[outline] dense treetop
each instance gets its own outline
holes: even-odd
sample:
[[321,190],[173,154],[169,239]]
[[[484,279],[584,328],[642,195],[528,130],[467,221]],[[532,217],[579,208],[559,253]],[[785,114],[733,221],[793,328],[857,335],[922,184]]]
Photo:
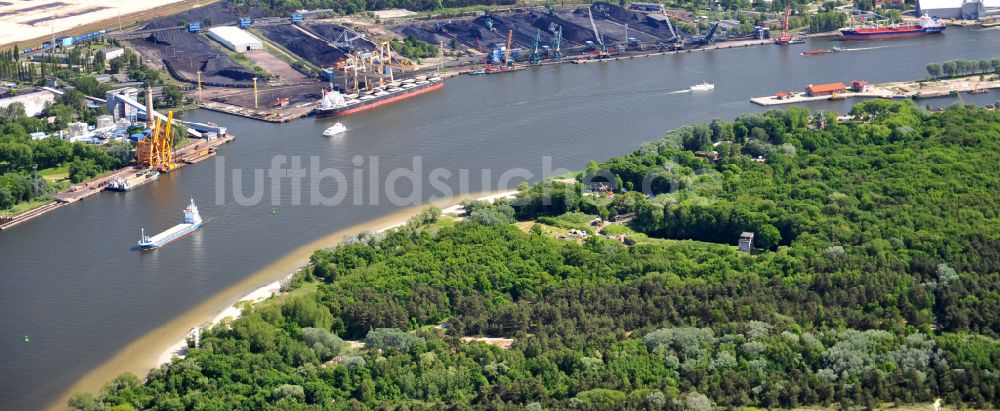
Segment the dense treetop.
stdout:
[[[148,384],[125,374],[96,395],[78,394],[70,404],[79,409],[110,407],[146,409],[707,409],[713,406],[790,407],[806,406],[875,407],[883,403],[928,403],[940,396],[950,406],[1000,407],[1000,318],[998,218],[1000,113],[965,106],[928,114],[912,104],[874,100],[856,105],[850,122],[838,123],[835,115],[795,109],[740,116],[735,121],[685,127],[626,156],[588,165],[577,183],[545,182],[523,190],[512,202],[470,203],[461,222],[427,211],[402,228],[380,235],[366,234],[336,248],[318,251],[284,296],[248,309],[243,317],[205,332],[199,349],[151,373]],[[757,252],[739,252],[734,244],[742,231],[754,231]],[[597,228],[588,222],[596,216],[627,218],[632,221]],[[506,349],[467,337],[507,337],[513,345]],[[616,195],[601,194],[601,186],[611,187]]]

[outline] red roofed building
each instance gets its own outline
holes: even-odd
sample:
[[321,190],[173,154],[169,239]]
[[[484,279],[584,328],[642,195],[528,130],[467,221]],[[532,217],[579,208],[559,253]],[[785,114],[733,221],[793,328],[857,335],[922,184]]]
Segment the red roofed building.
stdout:
[[851,87],[853,91],[858,92],[863,92],[866,90],[867,86],[867,81],[862,81],[856,80],[851,82]]
[[806,88],[806,94],[812,97],[821,96],[827,96],[832,95],[836,93],[843,93],[847,90],[843,83],[829,83],[831,84],[811,85]]

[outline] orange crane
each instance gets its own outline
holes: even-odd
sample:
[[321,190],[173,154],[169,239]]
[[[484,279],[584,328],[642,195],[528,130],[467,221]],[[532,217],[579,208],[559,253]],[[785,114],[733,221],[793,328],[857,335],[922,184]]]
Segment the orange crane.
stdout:
[[786,0],[786,8],[784,16],[781,24],[782,32],[780,36],[776,39],[775,43],[779,45],[783,45],[791,43],[792,37],[789,32],[789,20],[792,8],[791,5],[791,0]]
[[505,69],[510,66],[510,62],[509,59],[511,51],[512,39],[512,30],[509,31],[509,32],[504,59],[504,69]]

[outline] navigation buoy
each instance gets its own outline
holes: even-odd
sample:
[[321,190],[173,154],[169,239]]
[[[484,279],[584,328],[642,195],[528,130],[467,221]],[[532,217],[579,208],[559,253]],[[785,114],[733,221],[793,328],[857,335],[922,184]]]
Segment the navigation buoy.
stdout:
[[29,336],[25,335],[24,338],[24,342],[27,343],[29,342]]
[[272,215],[276,215],[276,208],[274,207],[272,207]]

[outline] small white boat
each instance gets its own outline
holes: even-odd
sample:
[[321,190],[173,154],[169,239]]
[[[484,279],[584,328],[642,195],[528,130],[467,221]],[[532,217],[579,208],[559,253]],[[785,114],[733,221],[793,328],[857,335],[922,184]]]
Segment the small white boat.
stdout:
[[330,127],[326,129],[323,133],[324,136],[331,136],[345,132],[347,129],[342,123],[338,122]]
[[692,91],[704,91],[713,90],[715,86],[712,84],[705,82],[690,87],[691,92]]

